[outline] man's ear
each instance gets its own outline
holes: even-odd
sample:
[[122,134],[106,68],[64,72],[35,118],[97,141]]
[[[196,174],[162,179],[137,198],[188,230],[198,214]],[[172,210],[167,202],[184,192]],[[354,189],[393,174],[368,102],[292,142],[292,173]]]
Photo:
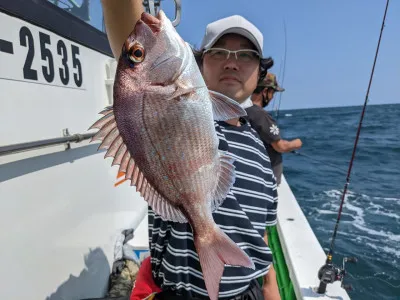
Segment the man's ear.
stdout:
[[269,99],[267,98],[268,96],[268,88],[264,88],[262,91],[262,95],[264,96],[264,99]]

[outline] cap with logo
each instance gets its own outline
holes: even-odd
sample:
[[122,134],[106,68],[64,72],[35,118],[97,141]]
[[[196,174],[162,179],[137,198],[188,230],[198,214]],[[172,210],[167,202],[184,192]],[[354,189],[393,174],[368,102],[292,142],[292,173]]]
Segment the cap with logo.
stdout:
[[257,27],[241,16],[237,15],[236,15],[218,20],[207,25],[205,34],[202,41],[201,45],[200,50],[207,50],[211,48],[222,36],[229,33],[233,33],[238,34],[246,38],[252,42],[256,48],[257,51],[262,58],[263,54],[263,36]]

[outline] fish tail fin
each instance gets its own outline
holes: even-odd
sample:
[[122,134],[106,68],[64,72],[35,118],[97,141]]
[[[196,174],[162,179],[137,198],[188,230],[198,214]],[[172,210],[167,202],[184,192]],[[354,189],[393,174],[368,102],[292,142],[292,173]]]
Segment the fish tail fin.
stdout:
[[[213,232],[208,231],[207,234],[206,243],[202,242],[205,240],[197,236],[195,236],[194,242],[198,253],[204,279],[209,296],[211,300],[217,300],[218,298],[220,281],[224,270],[225,265],[240,266],[254,269],[255,267],[253,262],[249,256],[236,244],[219,228],[213,225],[214,229]],[[211,232],[211,237],[209,236]]]

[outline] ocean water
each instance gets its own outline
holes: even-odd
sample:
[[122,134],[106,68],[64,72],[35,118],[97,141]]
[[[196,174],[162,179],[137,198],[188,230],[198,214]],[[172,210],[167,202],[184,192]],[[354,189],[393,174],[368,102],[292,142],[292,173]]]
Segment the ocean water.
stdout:
[[[341,266],[343,256],[355,256],[359,261],[355,264],[347,264],[348,274],[344,282],[353,286],[353,291],[348,292],[352,300],[400,300],[400,104],[388,105],[368,105],[364,120],[348,192],[346,199],[335,245],[334,262]],[[284,155],[284,173],[300,205],[323,248],[327,252],[336,220],[362,107],[350,107],[280,111],[278,120],[284,139],[302,138],[303,146],[298,155],[288,153]]]

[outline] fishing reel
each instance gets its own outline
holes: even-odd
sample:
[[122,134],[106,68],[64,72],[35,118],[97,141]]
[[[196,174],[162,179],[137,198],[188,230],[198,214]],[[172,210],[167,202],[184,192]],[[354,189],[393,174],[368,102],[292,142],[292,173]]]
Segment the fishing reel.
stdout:
[[320,281],[320,284],[316,293],[323,294],[326,292],[326,288],[327,284],[331,284],[337,281],[341,281],[341,287],[348,291],[354,290],[350,284],[344,284],[344,278],[346,274],[346,263],[357,263],[357,257],[344,257],[343,260],[342,268],[336,266],[332,263],[331,259],[328,258],[327,262],[321,267],[318,273],[318,277]]

